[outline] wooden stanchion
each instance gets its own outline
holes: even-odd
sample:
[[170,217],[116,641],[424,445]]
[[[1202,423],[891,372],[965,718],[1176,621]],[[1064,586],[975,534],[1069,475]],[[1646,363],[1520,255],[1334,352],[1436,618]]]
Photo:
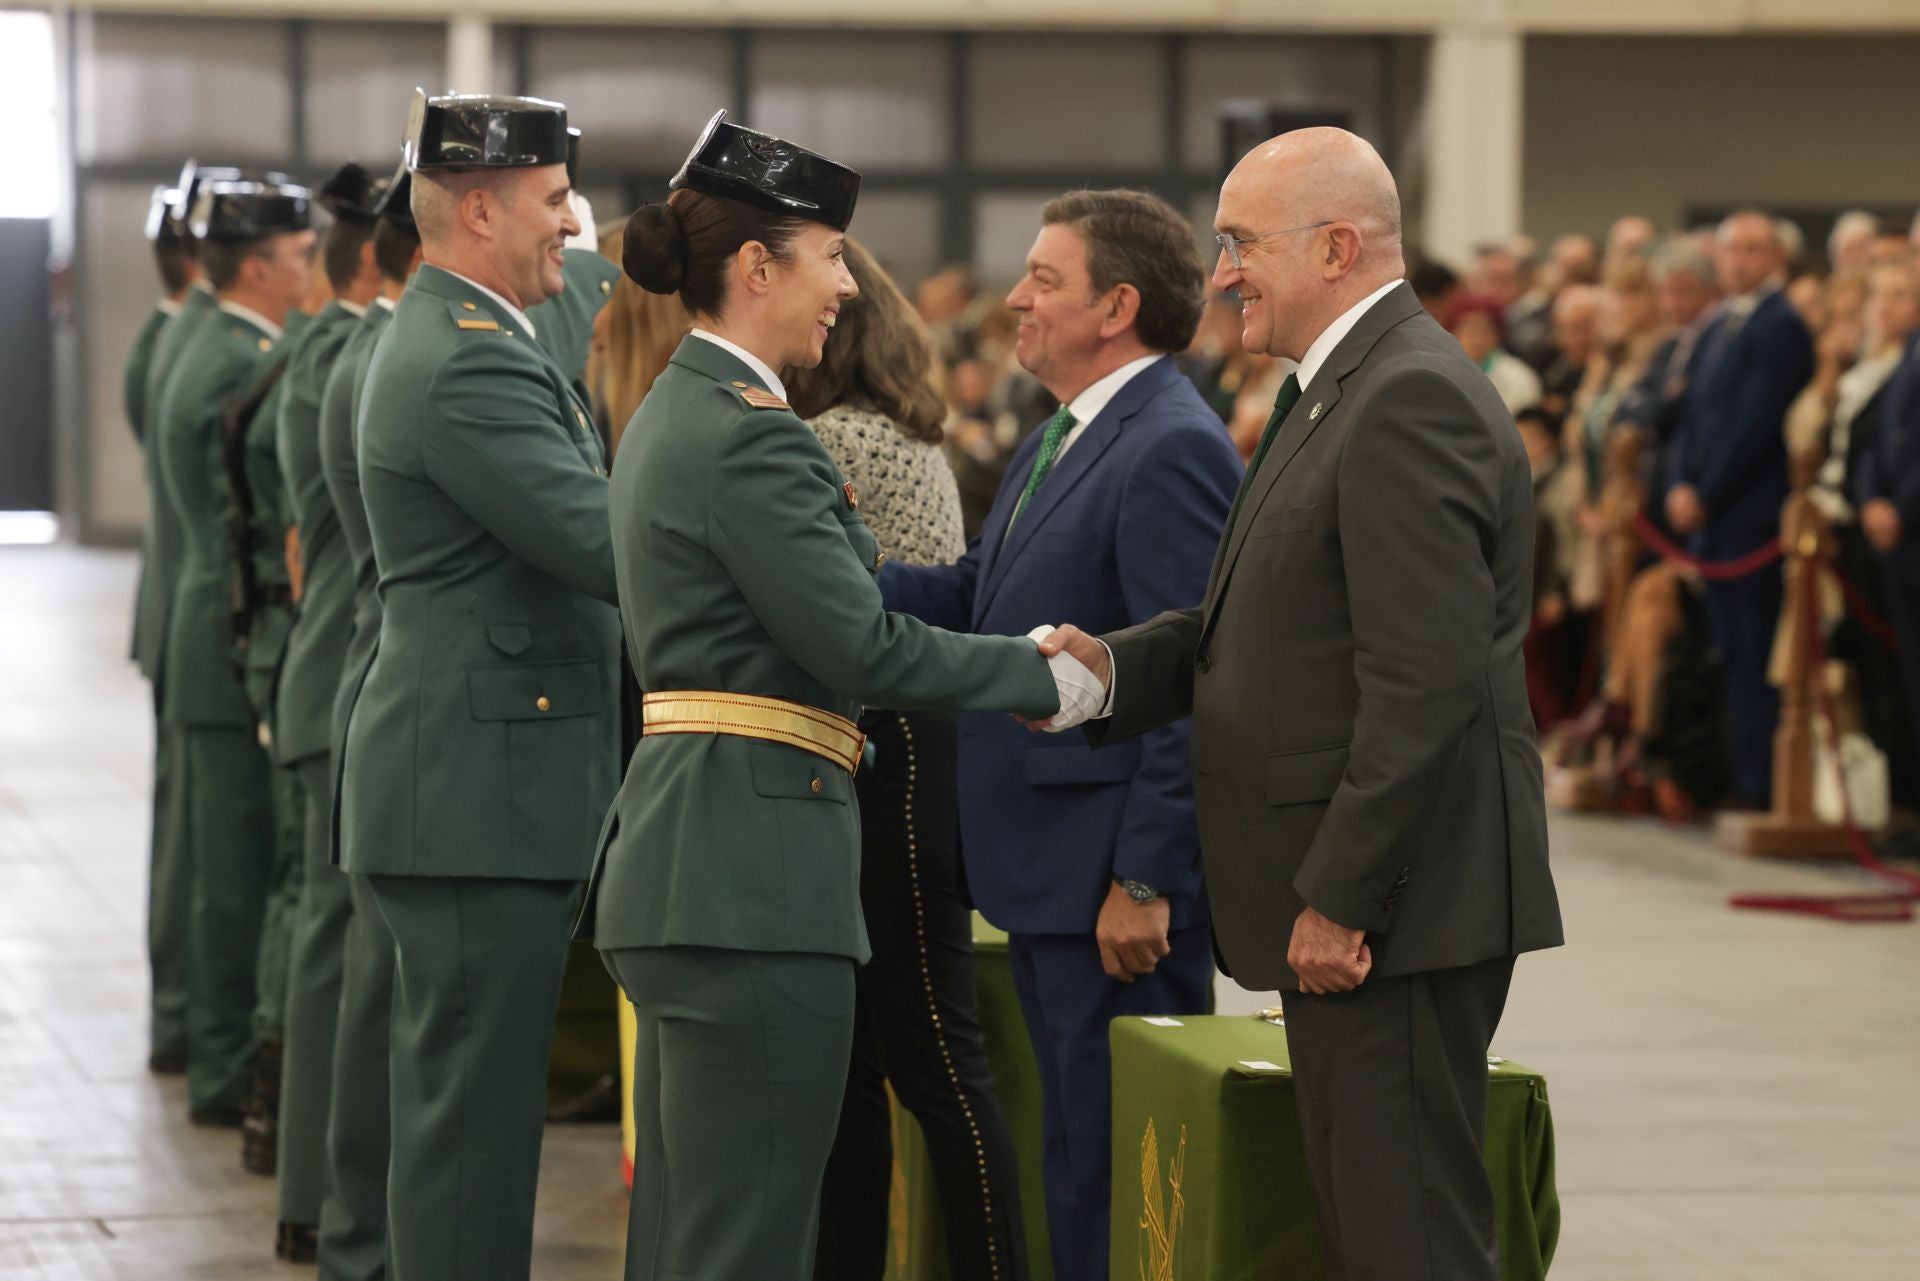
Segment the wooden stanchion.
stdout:
[[1781,714],[1774,738],[1772,809],[1764,813],[1723,813],[1715,823],[1716,841],[1724,847],[1753,856],[1826,859],[1850,857],[1844,828],[1818,820],[1813,805],[1816,680],[1826,678],[1816,667],[1813,628],[1820,627],[1819,594],[1824,562],[1834,551],[1830,525],[1808,494],[1820,460],[1817,450],[1793,455],[1793,490],[1782,512],[1781,544],[1786,553],[1784,605],[1771,668],[1772,677],[1781,690]]

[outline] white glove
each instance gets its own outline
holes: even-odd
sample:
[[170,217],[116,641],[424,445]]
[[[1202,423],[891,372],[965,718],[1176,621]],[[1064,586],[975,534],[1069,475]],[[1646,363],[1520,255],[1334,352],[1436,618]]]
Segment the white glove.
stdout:
[[[1099,715],[1106,702],[1106,690],[1094,673],[1064,651],[1049,658],[1049,666],[1056,683],[1060,701],[1060,710],[1046,728],[1048,733],[1058,733],[1082,724]],[[1038,643],[1058,629],[1054,626],[1044,625],[1032,630],[1027,636]]]

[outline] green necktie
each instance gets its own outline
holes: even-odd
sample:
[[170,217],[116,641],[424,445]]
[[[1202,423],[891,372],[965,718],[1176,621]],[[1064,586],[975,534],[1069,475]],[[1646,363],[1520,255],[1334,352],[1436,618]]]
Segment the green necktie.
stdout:
[[1246,470],[1227,522],[1226,529],[1231,530],[1245,495],[1277,435],[1279,428],[1302,395],[1302,389],[1296,375],[1290,373],[1281,386],[1271,415],[1251,461]]
[[1009,534],[1048,474],[1059,453],[1065,437],[1075,424],[1075,419],[1068,406],[1062,405],[1047,425],[1040,448],[1035,458],[1026,483],[1008,527]]

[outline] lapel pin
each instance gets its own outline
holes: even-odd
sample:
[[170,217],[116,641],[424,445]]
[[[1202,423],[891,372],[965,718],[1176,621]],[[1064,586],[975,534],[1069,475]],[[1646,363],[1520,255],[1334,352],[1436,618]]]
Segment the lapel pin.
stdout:
[[1323,403],[1317,403],[1310,412],[1309,417],[1309,421],[1316,421],[1321,414],[1324,407]]

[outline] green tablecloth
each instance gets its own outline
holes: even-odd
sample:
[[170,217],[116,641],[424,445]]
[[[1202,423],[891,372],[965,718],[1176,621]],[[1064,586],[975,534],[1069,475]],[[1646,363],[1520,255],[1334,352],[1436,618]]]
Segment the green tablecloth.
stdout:
[[[1041,1094],[1039,1077],[1009,968],[1006,935],[974,914],[974,932],[979,1014],[996,1084],[1016,1144],[1023,1216],[1033,1281],[1052,1281],[1042,1186]],[[887,1281],[950,1281],[938,1197],[921,1132],[910,1113],[894,1107],[895,1163]]]
[[[1135,1017],[1116,1020],[1112,1027],[1115,1131],[1111,1277],[1135,1281],[1320,1281],[1324,1274],[1299,1130],[1284,1028],[1250,1016],[1186,1017],[1171,1027]],[[1546,1276],[1560,1228],[1550,1111],[1544,1078],[1516,1064],[1492,1066],[1486,1154],[1495,1192],[1502,1281],[1532,1281]]]

